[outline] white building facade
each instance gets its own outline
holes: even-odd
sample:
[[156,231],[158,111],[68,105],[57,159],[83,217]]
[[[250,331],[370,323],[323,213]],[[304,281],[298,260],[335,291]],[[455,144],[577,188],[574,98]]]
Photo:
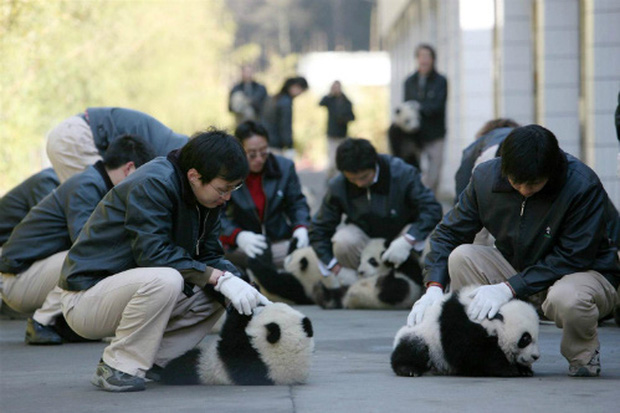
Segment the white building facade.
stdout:
[[403,82],[415,69],[414,50],[417,44],[427,41],[437,49],[437,70],[448,78],[449,85],[446,146],[440,193],[447,197],[454,193],[454,174],[459,165],[462,148],[474,140],[475,132],[488,120],[498,117],[510,117],[521,124],[538,123],[553,131],[564,150],[580,158],[596,171],[615,205],[620,208],[620,180],[618,176],[618,160],[619,146],[614,125],[614,118],[620,84],[620,1],[614,0],[378,0],[378,31],[383,49],[391,55],[391,106],[396,106],[403,98]]

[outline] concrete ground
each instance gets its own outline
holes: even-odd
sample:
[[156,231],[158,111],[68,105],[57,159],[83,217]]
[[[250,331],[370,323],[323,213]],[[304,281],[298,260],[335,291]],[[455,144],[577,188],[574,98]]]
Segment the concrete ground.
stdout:
[[88,383],[106,343],[64,344],[60,346],[25,346],[24,341],[25,320],[0,319],[0,412],[7,413],[43,411],[47,413],[130,412],[166,413],[175,412],[433,412],[453,411],[500,412],[544,411],[581,412],[620,412],[620,329],[609,320],[600,328],[602,373],[600,378],[580,379],[566,377],[567,365],[559,353],[560,330],[549,324],[542,325],[540,339],[541,359],[533,365],[535,375],[531,378],[481,378],[435,377],[404,378],[395,376],[390,368],[389,359],[393,337],[405,320],[407,311],[323,310],[315,306],[300,306],[300,310],[312,320],[315,332],[315,352],[308,384],[298,386],[195,386],[179,387],[148,383],[146,392],[115,394],[102,391]]

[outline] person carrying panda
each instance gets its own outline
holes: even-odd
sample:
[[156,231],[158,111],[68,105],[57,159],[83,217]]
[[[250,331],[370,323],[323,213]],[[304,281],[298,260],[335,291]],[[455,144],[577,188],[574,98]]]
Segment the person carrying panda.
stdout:
[[227,249],[226,257],[239,267],[244,268],[248,267],[248,258],[264,257],[270,262],[266,263],[281,269],[289,248],[290,239],[295,238],[297,249],[309,246],[308,228],[310,223],[309,207],[301,190],[301,185],[293,162],[287,158],[269,153],[269,134],[262,124],[250,120],[241,123],[235,130],[235,135],[243,147],[249,164],[250,172],[242,189],[233,193],[222,218],[222,234],[219,238]]
[[[453,209],[446,214],[431,236],[429,253],[426,257],[424,273],[427,291],[413,306],[406,323],[413,326],[421,322],[427,309],[443,296],[443,290],[449,285],[453,291],[472,284],[482,285],[470,293],[473,299],[468,316],[473,319],[493,318],[502,305],[514,297],[522,299],[547,289],[547,296],[542,305],[544,315],[562,329],[561,353],[569,363],[568,376],[591,377],[600,375],[599,342],[597,332],[598,321],[610,315],[618,299],[616,289],[620,283],[620,265],[616,247],[610,239],[606,223],[608,197],[596,173],[577,159],[561,150],[553,133],[539,125],[529,125],[514,129],[503,142],[500,157],[481,164],[473,172],[472,178]],[[472,245],[473,238],[483,226],[496,238],[495,246]]]
[[[324,266],[322,270],[326,276],[330,271],[340,279],[348,278],[359,267],[361,252],[372,237],[392,240],[381,259],[398,267],[413,257],[412,250],[422,251],[425,239],[442,217],[442,208],[435,198],[433,192],[422,184],[419,170],[398,158],[378,153],[367,139],[348,138],[337,148],[336,165],[341,173],[331,179],[319,210],[312,219],[310,242]],[[346,215],[345,225],[339,228],[343,215]]]
[[220,292],[239,313],[249,315],[257,305],[270,303],[257,290],[239,278],[238,270],[225,258],[219,241],[221,208],[247,175],[248,165],[243,148],[235,138],[215,128],[196,134],[180,149],[158,158],[143,166],[105,195],[94,211],[68,253],[62,268],[60,280],[62,312],[68,324],[77,334],[90,339],[112,337],[90,382],[107,391],[119,392],[144,390],[147,371],[154,380],[159,369],[200,342],[223,313]]

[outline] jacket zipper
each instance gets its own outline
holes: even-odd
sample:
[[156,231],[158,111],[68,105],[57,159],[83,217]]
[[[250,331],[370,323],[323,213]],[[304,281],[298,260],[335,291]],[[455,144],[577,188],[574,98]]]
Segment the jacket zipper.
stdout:
[[[197,257],[199,254],[199,243],[206,233],[206,225],[210,214],[210,210],[208,210],[205,218],[203,222],[203,225],[202,234],[200,234],[196,243],[196,247],[195,248]],[[200,218],[200,210],[198,206],[196,204],[196,208],[198,213],[199,220]]]
[[520,255],[519,251],[520,239],[520,235],[522,223],[522,219],[523,217],[526,204],[527,198],[524,197],[522,203],[521,202],[520,217],[517,232],[516,242],[515,249],[515,257],[516,269],[520,268]]

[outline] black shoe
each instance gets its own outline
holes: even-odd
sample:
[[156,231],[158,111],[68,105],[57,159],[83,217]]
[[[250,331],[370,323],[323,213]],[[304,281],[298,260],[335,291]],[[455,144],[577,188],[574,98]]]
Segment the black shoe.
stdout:
[[155,382],[160,382],[161,380],[161,373],[162,373],[164,369],[163,368],[159,366],[154,364],[147,372],[146,370],[145,377],[146,379]]
[[145,390],[145,379],[125,373],[111,367],[102,361],[98,365],[95,373],[91,379],[92,384],[103,389],[104,390],[112,392],[128,392],[141,391]]
[[26,327],[25,340],[26,344],[35,345],[57,345],[62,344],[62,339],[52,326],[46,326],[39,323],[32,318],[28,318]]

